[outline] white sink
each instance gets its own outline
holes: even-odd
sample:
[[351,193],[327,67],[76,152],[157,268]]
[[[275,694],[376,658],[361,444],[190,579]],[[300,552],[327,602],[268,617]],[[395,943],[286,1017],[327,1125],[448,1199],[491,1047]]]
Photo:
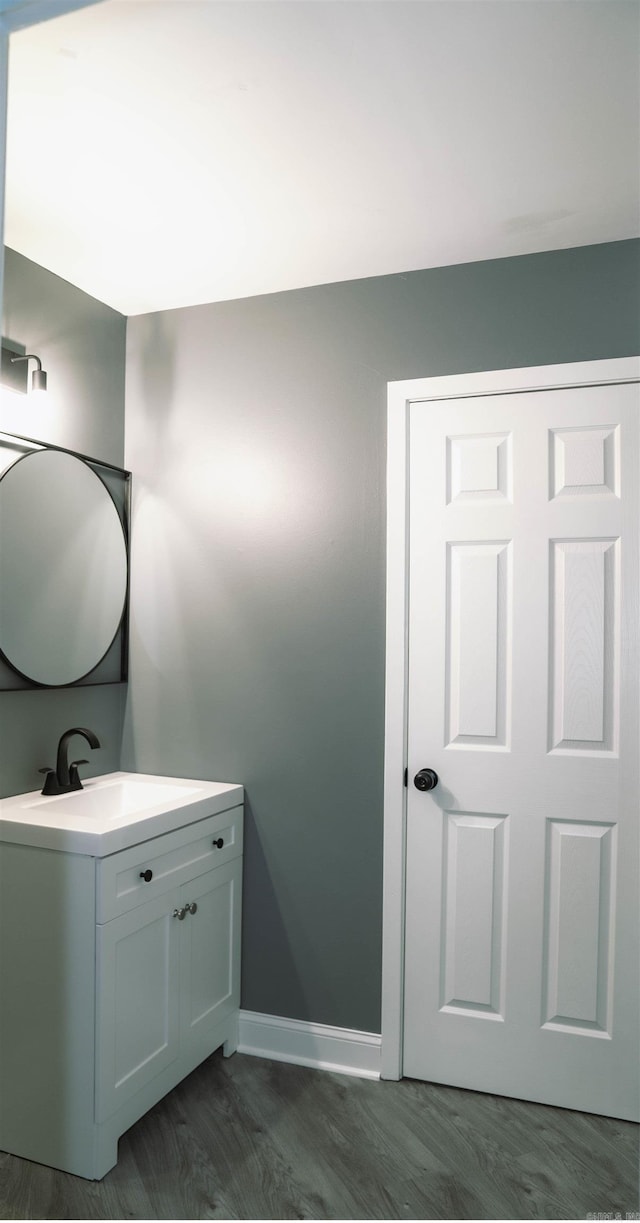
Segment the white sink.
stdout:
[[243,800],[243,787],[237,784],[119,772],[84,781],[82,790],[56,796],[47,796],[34,792],[0,800],[0,840],[32,845],[101,857],[241,804]]
[[121,820],[131,815],[188,797],[193,797],[194,787],[167,781],[159,778],[151,780],[140,777],[129,777],[125,779],[102,779],[86,783],[86,788],[59,796],[41,796],[33,802],[23,804],[27,810],[52,809],[57,817],[68,815],[72,817],[87,816],[113,820]]

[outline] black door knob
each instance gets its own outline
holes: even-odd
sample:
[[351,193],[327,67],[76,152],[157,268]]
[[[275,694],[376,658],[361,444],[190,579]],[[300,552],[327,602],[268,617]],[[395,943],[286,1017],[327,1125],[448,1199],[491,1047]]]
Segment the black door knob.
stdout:
[[224,841],[222,837],[218,837],[218,838],[213,840],[212,845],[218,848],[222,848],[224,845]]
[[150,882],[153,877],[153,872],[149,869],[140,872],[140,877],[146,882]]
[[421,768],[414,778],[414,784],[417,789],[424,792],[434,789],[438,783],[438,775],[432,768]]

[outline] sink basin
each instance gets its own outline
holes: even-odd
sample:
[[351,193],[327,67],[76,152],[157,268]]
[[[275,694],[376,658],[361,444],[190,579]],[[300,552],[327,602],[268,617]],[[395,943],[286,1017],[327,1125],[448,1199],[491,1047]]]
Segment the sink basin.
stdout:
[[0,840],[101,857],[242,804],[244,787],[235,784],[133,773],[118,772],[85,781],[82,790],[63,795],[45,796],[38,791],[0,800]]
[[128,778],[119,780],[88,782],[82,790],[59,796],[42,796],[31,803],[24,804],[27,810],[51,808],[58,815],[97,817],[110,820],[120,820],[149,809],[193,795],[198,786],[188,786],[158,779],[151,780]]

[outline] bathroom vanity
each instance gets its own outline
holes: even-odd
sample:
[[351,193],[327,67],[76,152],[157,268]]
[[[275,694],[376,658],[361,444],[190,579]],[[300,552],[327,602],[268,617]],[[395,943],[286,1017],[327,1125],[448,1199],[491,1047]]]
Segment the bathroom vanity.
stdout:
[[86,782],[82,791],[46,799],[38,793],[0,800],[0,1149],[90,1179],[101,1179],[117,1161],[118,1137],[219,1046],[227,1056],[236,1049],[239,1000],[243,808],[243,788],[238,785],[118,773]]

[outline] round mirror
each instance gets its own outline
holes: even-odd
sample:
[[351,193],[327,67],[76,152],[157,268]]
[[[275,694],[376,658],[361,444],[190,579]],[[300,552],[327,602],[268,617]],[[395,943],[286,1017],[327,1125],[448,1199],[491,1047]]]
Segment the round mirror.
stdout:
[[111,495],[96,473],[84,462],[64,452],[41,449],[19,459],[0,475],[0,650],[9,664],[24,677],[45,686],[63,686],[83,678],[101,661],[115,638],[123,615],[127,588],[127,550],[122,523]]

